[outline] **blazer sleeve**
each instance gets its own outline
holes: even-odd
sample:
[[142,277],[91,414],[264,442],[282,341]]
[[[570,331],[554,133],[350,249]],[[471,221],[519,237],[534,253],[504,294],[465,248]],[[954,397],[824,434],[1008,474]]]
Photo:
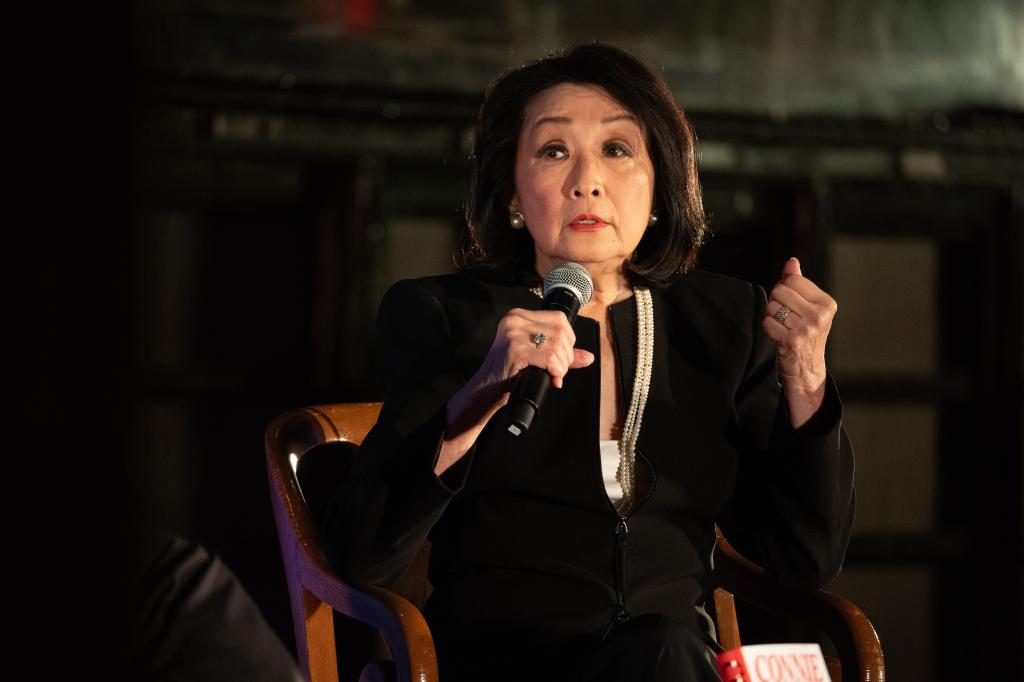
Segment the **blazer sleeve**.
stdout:
[[436,522],[465,482],[473,450],[440,478],[433,473],[446,424],[446,405],[451,396],[465,383],[443,305],[429,285],[417,280],[402,280],[389,289],[379,308],[377,327],[377,366],[386,396],[379,419],[361,445],[350,474],[328,504],[320,524],[329,560],[342,578],[353,583],[385,584],[397,577],[411,563]]
[[827,375],[824,402],[811,419],[796,430],[791,424],[788,405],[779,382],[775,364],[776,343],[761,328],[767,298],[761,286],[751,285],[753,302],[753,348],[735,401],[741,436],[741,454],[736,488],[730,507],[720,521],[723,532],[740,551],[763,566],[783,587],[814,588],[828,584],[840,571],[851,534],[855,502],[853,449],[842,424],[842,406],[833,378]]

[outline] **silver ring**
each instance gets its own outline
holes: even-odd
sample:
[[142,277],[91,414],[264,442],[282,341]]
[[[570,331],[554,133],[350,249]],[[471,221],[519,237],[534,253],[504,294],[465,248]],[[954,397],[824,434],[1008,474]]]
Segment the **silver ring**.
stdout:
[[791,309],[784,305],[782,305],[776,312],[773,316],[775,320],[781,324],[783,324],[786,317],[792,312]]
[[530,338],[535,344],[538,349],[545,343],[547,336],[543,333],[534,333]]

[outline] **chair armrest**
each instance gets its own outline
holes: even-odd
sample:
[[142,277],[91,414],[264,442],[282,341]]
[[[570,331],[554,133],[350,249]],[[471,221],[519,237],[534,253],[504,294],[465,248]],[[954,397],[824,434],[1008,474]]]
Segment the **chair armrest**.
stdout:
[[744,557],[719,533],[713,576],[716,584],[748,603],[813,625],[824,631],[836,647],[847,680],[858,680],[862,682],[885,682],[884,656],[876,631],[867,617],[856,605],[841,596],[819,589],[812,591],[799,591],[782,588],[765,574],[764,569]]
[[311,562],[302,562],[302,584],[311,594],[336,611],[373,627],[382,633],[393,655],[399,680],[405,679],[429,682],[439,680],[435,649],[430,631],[420,611],[410,602],[403,597],[380,587],[368,586],[357,587],[346,584],[334,573],[323,569]]

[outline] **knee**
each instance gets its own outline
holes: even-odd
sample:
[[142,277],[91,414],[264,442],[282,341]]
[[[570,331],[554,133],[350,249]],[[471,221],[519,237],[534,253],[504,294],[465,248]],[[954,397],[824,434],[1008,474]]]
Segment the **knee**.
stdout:
[[655,665],[657,672],[656,679],[718,680],[716,655],[695,629],[677,621],[662,617],[655,631],[654,643],[655,647]]

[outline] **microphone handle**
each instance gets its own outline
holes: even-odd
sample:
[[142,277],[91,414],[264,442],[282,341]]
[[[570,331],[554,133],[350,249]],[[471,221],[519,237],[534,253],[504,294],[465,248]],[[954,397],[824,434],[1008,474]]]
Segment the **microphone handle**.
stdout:
[[547,371],[539,367],[529,366],[520,372],[516,379],[506,408],[507,426],[507,431],[513,435],[518,436],[528,431],[541,406],[550,386],[551,378]]

